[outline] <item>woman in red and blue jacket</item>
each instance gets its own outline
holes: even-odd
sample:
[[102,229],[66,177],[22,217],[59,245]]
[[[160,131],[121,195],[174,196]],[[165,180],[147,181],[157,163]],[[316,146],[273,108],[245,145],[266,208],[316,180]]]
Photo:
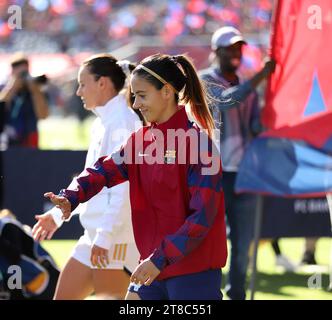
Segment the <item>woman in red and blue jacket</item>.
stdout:
[[[220,156],[212,140],[213,130],[213,121],[206,102],[203,88],[191,61],[184,55],[173,56],[157,54],[143,60],[132,72],[130,85],[134,100],[133,107],[139,109],[145,118],[151,125],[144,127],[132,135],[119,151],[109,156],[100,158],[94,166],[83,171],[71,184],[67,189],[61,190],[59,196],[49,192],[44,195],[62,209],[64,219],[69,218],[72,210],[95,195],[105,186],[110,188],[125,181],[129,181],[133,228],[137,246],[141,256],[140,263],[132,275],[127,298],[170,300],[183,299],[221,299],[221,268],[225,266],[227,255],[224,204],[224,196],[222,188],[222,172]],[[178,103],[189,105],[192,116],[201,127],[189,120],[184,106]]]

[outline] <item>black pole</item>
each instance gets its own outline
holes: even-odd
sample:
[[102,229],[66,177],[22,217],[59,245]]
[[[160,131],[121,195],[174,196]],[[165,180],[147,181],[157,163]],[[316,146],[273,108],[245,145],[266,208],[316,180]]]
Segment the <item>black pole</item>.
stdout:
[[3,209],[3,159],[3,153],[6,147],[4,142],[3,139],[4,139],[3,134],[5,122],[5,107],[6,107],[5,103],[1,101],[0,104],[0,209]]
[[[327,199],[329,210],[330,215],[331,231],[332,229],[332,193],[328,193],[327,195]],[[330,275],[328,291],[332,291],[332,247],[330,250],[330,262],[329,271]]]
[[250,287],[250,300],[254,300],[257,269],[257,262],[258,248],[260,237],[261,231],[261,227],[263,212],[263,196],[261,195],[257,195],[257,202],[255,218],[254,239],[254,251],[253,256],[251,261],[252,267],[252,273],[251,275],[249,289]]

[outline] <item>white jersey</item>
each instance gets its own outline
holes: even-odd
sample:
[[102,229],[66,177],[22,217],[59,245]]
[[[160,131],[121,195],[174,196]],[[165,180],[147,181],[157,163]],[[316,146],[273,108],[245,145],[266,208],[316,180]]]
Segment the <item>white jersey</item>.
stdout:
[[[112,244],[119,243],[134,243],[133,233],[131,219],[131,209],[129,195],[129,182],[126,182],[109,189],[105,187],[95,196],[85,203],[79,205],[71,214],[80,214],[80,221],[93,244],[108,250]],[[131,134],[142,126],[140,119],[133,110],[128,107],[124,96],[120,94],[107,102],[105,106],[95,108],[93,112],[98,116],[92,125],[91,140],[86,159],[85,168],[90,167],[101,157],[110,155],[119,149],[123,143],[127,141]],[[59,227],[62,223],[62,213],[60,209],[54,207],[50,211],[54,219]]]

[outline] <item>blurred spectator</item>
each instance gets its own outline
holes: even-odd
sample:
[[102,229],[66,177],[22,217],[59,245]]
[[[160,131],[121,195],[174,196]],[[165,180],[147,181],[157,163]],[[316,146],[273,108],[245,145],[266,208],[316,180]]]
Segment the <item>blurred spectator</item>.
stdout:
[[[80,51],[88,49],[90,51],[111,50],[113,46],[118,48],[120,43],[127,44],[131,36],[161,36],[164,42],[168,44],[181,43],[181,37],[189,35],[209,35],[220,26],[227,25],[237,27],[247,34],[257,34],[269,30],[273,4],[273,0],[163,0],[157,2],[152,0],[119,0],[115,1],[107,0],[83,0],[79,1],[67,0],[52,0],[6,1],[0,3],[0,43],[15,50],[28,50],[66,52],[72,50]],[[24,30],[11,30],[6,23],[9,17],[7,10],[10,4],[19,4],[22,8]]]
[[5,86],[0,92],[0,102],[5,102],[5,104],[1,103],[3,108],[5,105],[5,133],[8,138],[8,145],[13,146],[38,147],[38,137],[37,120],[46,118],[48,115],[48,106],[46,98],[42,91],[42,87],[46,80],[42,77],[32,78],[29,73],[29,63],[27,58],[20,54],[19,55],[15,55],[11,63],[12,71],[11,77]]
[[[142,46],[161,45],[164,49],[189,44],[193,47],[187,49],[194,58],[196,66],[206,66],[207,58],[199,52],[195,57],[193,46],[205,47],[209,41],[211,33],[220,26],[227,25],[235,26],[242,30],[249,36],[254,49],[258,51],[263,51],[268,43],[270,22],[272,13],[273,0],[161,0],[157,2],[152,0],[81,0],[77,1],[69,0],[5,0],[0,2],[0,53],[10,53],[18,51],[41,54],[58,53],[65,52],[69,57],[73,57],[73,66],[77,56],[86,52],[90,55],[96,52],[105,51],[109,52],[124,47],[128,44],[136,43]],[[64,74],[58,75],[58,90],[54,87],[49,89],[50,93],[49,98],[50,114],[55,115],[83,112],[78,115],[79,120],[83,120],[87,115],[73,94],[74,89],[70,88],[70,95],[66,94],[66,84],[64,79],[70,71],[68,66]],[[7,24],[10,15],[8,11],[9,6],[15,4],[20,6],[23,12],[22,19],[23,30],[11,30]],[[250,50],[250,54],[245,56],[242,66],[248,66],[252,69],[253,58],[258,61],[256,52]],[[44,71],[50,78],[49,88],[54,82],[55,62],[46,67]],[[119,55],[134,60],[138,55],[134,48],[122,51]],[[35,72],[34,63],[31,62],[31,72]],[[145,36],[151,36],[156,38],[146,40]],[[78,58],[76,62],[79,66],[82,59]],[[189,36],[189,41],[182,41]]]
[[[31,231],[29,227],[21,224],[9,210],[0,210],[0,273],[2,277],[2,291],[6,291],[9,299],[14,300],[36,299],[51,300],[53,296],[59,274],[59,270],[48,252],[43,249],[38,242],[34,241],[31,235]],[[22,272],[21,276],[22,284],[13,281],[16,285],[20,285],[21,288],[10,288],[8,284],[9,278],[13,277],[15,273],[9,272],[9,268],[14,265],[18,266]]]
[[295,272],[296,270],[296,265],[286,256],[282,253],[280,247],[279,242],[279,238],[276,238],[271,241],[271,245],[273,250],[275,254],[276,262],[276,266],[278,266],[282,267],[288,272]]
[[316,249],[316,245],[318,240],[318,238],[305,238],[305,249],[303,254],[301,263],[304,264],[311,265],[315,265],[317,264],[315,256]]
[[201,72],[201,77],[204,81],[209,95],[209,106],[214,118],[216,127],[220,132],[218,139],[220,143],[220,150],[223,163],[223,187],[225,195],[225,203],[227,223],[229,227],[229,236],[231,244],[231,255],[230,268],[226,288],[226,293],[231,300],[244,300],[246,293],[246,275],[247,271],[249,247],[253,237],[256,207],[256,195],[243,193],[239,194],[235,193],[235,184],[238,169],[246,148],[254,136],[260,133],[262,129],[260,122],[258,96],[255,88],[272,73],[275,67],[275,62],[271,60],[266,62],[264,67],[248,81],[242,81],[237,73],[241,63],[243,47],[246,43],[240,31],[233,27],[228,26],[218,29],[213,35],[211,41],[211,47],[216,63],[208,69]]
[[[305,238],[305,244],[301,262],[302,265],[315,265],[317,264],[315,256],[317,242],[319,238]],[[285,256],[281,253],[280,247],[278,241],[280,239],[273,239],[271,243],[273,249],[276,256],[276,265],[284,267],[286,271],[293,272],[296,270],[296,265],[292,262]]]

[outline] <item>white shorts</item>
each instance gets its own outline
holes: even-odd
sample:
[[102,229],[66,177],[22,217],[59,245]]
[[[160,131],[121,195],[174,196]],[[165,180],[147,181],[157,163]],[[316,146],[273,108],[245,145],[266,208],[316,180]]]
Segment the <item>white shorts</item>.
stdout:
[[[109,250],[109,263],[105,269],[119,269],[121,270],[125,268],[132,273],[135,269],[137,267],[140,255],[134,243],[120,243],[118,244],[112,244]],[[92,242],[86,230],[85,233],[81,236],[73,250],[71,256],[77,260],[81,263],[93,269],[99,269],[92,265],[90,259],[91,256]]]

